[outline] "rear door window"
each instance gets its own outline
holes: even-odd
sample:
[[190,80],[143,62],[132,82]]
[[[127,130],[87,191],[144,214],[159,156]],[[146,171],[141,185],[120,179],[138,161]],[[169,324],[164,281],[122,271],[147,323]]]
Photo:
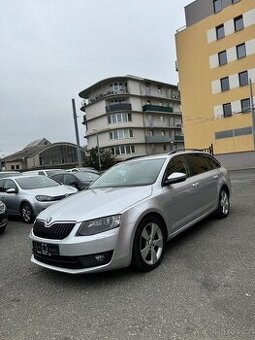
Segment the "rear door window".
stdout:
[[203,154],[188,154],[186,155],[185,156],[185,160],[186,159],[190,169],[190,173],[192,177],[193,176],[212,170],[212,168],[211,167],[205,158],[204,159]]
[[210,155],[203,155],[203,157],[207,162],[210,168],[210,170],[213,170],[221,167],[220,163],[214,158]]

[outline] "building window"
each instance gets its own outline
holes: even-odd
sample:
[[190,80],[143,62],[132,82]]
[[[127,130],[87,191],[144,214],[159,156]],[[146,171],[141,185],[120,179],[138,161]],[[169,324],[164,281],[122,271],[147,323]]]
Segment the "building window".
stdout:
[[223,104],[223,111],[224,117],[228,117],[232,116],[232,110],[231,103],[225,103],[227,104]]
[[109,134],[111,140],[123,139],[132,138],[134,137],[133,130],[131,129],[123,129],[119,130],[111,131]]
[[216,13],[222,10],[222,0],[213,0],[213,5],[214,13]]
[[224,25],[223,24],[216,27],[216,35],[217,39],[221,39],[221,38],[225,37]]
[[242,72],[241,72],[237,75],[239,75],[239,85],[242,86],[243,86],[248,84],[248,72],[246,71]]
[[224,77],[226,78],[222,78],[220,79],[221,83],[221,89],[222,91],[226,91],[230,89],[229,81],[229,77]]
[[123,146],[118,146],[111,148],[111,151],[113,155],[131,154],[133,154],[135,153],[135,146],[133,145],[121,145]]
[[241,44],[236,46],[237,57],[238,59],[242,58],[246,56],[246,52],[245,43],[243,43]]
[[16,170],[19,170],[19,165],[16,165]]
[[243,15],[239,16],[235,18],[234,19],[234,27],[235,31],[238,31],[243,29],[244,28],[243,21],[243,16],[241,16]]
[[240,1],[241,0],[232,0],[232,4],[234,4]]
[[250,98],[246,98],[246,99],[241,100],[241,112],[249,112],[251,108],[250,102]]
[[15,168],[15,166],[13,165],[11,165],[11,170],[14,170]]
[[226,49],[225,51],[219,52],[218,55],[219,65],[222,65],[227,64],[227,56]]
[[110,124],[115,123],[130,122],[132,121],[132,117],[131,113],[119,113],[115,114],[112,114],[107,116],[107,123]]

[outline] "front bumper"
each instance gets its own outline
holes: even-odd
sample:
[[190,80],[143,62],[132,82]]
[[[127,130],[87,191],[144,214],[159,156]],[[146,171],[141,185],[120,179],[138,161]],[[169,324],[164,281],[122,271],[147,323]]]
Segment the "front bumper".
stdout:
[[31,259],[32,262],[40,266],[57,271],[74,274],[105,271],[127,266],[129,263],[129,255],[127,251],[119,248],[120,227],[102,233],[90,236],[75,236],[78,227],[76,225],[69,236],[62,240],[57,240],[41,238],[34,235],[32,230],[30,234],[31,246],[33,250],[33,241],[43,243],[47,247],[50,245],[57,245],[59,254],[58,255],[50,256],[33,252]]

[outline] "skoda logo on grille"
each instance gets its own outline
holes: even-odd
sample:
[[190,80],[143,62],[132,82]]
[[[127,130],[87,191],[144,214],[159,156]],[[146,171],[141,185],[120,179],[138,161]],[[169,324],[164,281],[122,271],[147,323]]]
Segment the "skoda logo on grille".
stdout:
[[52,221],[52,217],[50,217],[46,219],[45,223],[45,227],[49,227],[50,222]]

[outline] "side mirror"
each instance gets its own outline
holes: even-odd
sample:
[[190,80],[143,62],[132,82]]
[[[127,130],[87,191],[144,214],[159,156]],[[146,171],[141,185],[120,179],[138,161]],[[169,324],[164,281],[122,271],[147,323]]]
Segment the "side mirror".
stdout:
[[13,193],[17,193],[18,191],[18,190],[14,188],[10,188],[6,190],[6,193],[10,194]]
[[187,175],[183,173],[177,172],[172,173],[164,182],[164,185],[168,185],[177,183],[185,181],[187,177]]

